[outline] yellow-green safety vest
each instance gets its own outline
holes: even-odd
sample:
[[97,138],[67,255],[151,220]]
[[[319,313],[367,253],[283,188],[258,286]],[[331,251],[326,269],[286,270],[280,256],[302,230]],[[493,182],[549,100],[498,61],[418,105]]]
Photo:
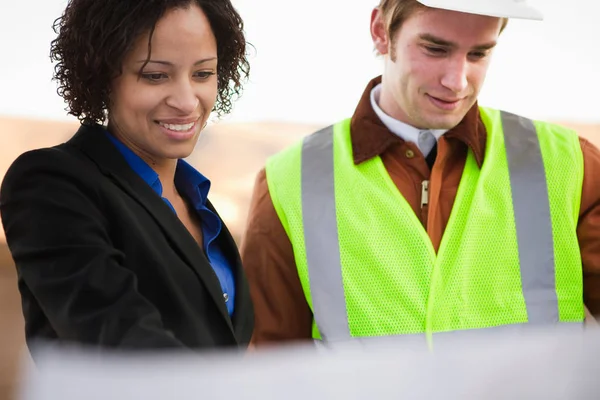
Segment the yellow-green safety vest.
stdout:
[[313,134],[269,159],[266,166],[268,187],[276,212],[292,244],[299,277],[308,303],[314,315],[313,338],[337,342],[353,338],[442,332],[533,324],[582,323],[584,319],[582,265],[576,233],[583,177],[583,158],[577,133],[559,126],[531,120],[506,112],[480,107],[480,114],[487,131],[487,143],[484,162],[480,168],[469,150],[453,208],[437,254],[424,227],[391,179],[379,157],[354,165],[349,120],[345,120]]

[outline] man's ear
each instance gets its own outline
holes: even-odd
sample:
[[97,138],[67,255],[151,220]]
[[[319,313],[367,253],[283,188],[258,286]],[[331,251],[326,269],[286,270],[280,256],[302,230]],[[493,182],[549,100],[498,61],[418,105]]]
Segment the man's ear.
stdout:
[[389,38],[382,12],[379,8],[374,8],[371,14],[371,18],[370,29],[373,42],[375,48],[379,54],[384,55],[389,52]]

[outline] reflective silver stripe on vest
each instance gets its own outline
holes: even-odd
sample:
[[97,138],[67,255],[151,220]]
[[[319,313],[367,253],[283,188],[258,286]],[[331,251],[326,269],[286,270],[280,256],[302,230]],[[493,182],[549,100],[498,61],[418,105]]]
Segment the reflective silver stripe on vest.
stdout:
[[546,176],[539,142],[534,124],[531,120],[502,111],[502,121],[512,193],[523,293],[526,305],[529,323],[538,324],[545,324],[559,321],[558,304],[555,287],[555,264],[552,226]]
[[[501,112],[511,186],[519,254],[523,293],[530,324],[552,324],[559,321],[555,282],[554,250],[546,176],[538,137],[532,121],[506,112]],[[305,244],[314,317],[323,341],[343,341],[351,338],[342,277],[335,202],[333,146],[333,127],[331,126],[305,138],[302,151],[301,183],[303,220]]]
[[[348,322],[342,275],[335,204],[333,144],[333,127],[331,126],[305,138],[302,149],[301,174],[302,209],[305,245],[314,317],[323,340],[330,341],[346,340],[351,338]],[[324,231],[324,235],[316,234]]]

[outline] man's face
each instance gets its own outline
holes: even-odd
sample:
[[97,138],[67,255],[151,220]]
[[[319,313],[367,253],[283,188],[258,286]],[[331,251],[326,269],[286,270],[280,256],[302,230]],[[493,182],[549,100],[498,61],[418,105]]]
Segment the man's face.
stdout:
[[496,43],[501,30],[502,20],[497,18],[430,8],[425,8],[416,12],[407,18],[392,39],[388,36],[381,13],[377,10],[372,13],[371,30],[376,49],[384,56],[384,70],[382,78],[382,87],[379,104],[384,112],[401,121],[421,129],[451,129],[459,123],[475,102],[485,79],[492,50]]

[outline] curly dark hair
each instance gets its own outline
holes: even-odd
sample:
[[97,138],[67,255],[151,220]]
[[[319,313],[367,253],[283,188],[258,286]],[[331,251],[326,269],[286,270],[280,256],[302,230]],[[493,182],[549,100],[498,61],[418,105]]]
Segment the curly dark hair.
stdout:
[[123,60],[141,34],[149,32],[151,41],[156,23],[168,11],[175,8],[186,8],[193,4],[198,5],[206,15],[216,38],[218,62],[217,72],[218,93],[214,109],[219,117],[231,111],[233,98],[241,95],[243,81],[248,78],[250,66],[246,56],[246,42],[243,29],[243,21],[229,0],[70,0],[62,16],[55,20],[53,27],[58,36],[51,43],[50,59],[56,62],[53,79],[58,81],[58,93],[67,103],[66,111],[84,123],[101,123],[105,121],[109,105],[110,83],[122,73]]

